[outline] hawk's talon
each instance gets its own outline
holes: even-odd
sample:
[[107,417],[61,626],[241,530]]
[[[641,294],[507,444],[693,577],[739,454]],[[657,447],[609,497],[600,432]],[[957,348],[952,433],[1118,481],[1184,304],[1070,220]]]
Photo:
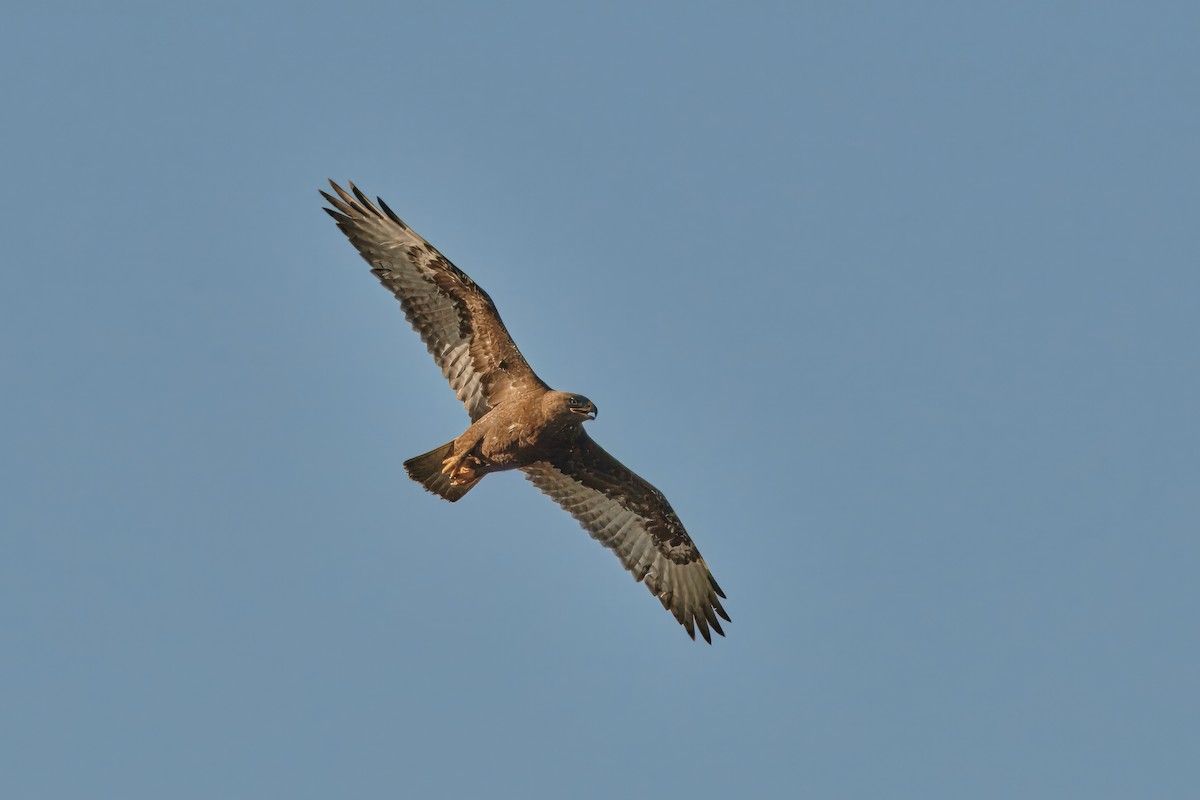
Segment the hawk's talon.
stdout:
[[461,456],[453,456],[443,461],[442,473],[449,476],[451,486],[461,486],[472,482],[476,479],[475,468],[482,462],[468,453]]

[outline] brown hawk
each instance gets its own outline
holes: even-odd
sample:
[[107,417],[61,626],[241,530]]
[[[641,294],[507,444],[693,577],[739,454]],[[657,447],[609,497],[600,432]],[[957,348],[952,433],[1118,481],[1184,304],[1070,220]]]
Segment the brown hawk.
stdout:
[[400,219],[381,199],[376,206],[351,182],[349,193],[331,181],[336,196],[320,192],[333,207],[325,209],[367,262],[378,279],[398,299],[406,315],[470,415],[472,423],[457,439],[404,463],[408,476],[451,503],[461,498],[488,473],[519,468],[531,482],[571,514],[591,536],[613,551],[636,580],[644,583],[695,639],[695,628],[711,644],[710,629],[724,636],[718,617],[730,621],[719,600],[725,596],[663,493],[604,451],[583,429],[583,422],[596,418],[597,407],[583,395],[554,391],[534,373],[514,343],[487,293]]

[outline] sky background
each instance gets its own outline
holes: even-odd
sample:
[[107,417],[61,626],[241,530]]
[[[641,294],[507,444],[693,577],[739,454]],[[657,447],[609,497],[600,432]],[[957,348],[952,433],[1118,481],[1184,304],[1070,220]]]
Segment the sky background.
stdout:
[[[1200,357],[1200,11],[1188,3],[619,3],[115,4],[9,8],[0,27],[0,91],[5,112],[0,230],[5,248],[0,310],[0,795],[11,798],[517,797],[1182,798],[1200,785]],[[396,305],[322,211],[317,191],[330,176],[378,195],[489,291],[534,369],[553,386],[585,393],[602,408],[591,435],[668,495],[728,595],[728,638],[697,644],[568,516],[516,474],[494,476],[453,506],[406,479],[401,461],[457,436],[468,420]]]

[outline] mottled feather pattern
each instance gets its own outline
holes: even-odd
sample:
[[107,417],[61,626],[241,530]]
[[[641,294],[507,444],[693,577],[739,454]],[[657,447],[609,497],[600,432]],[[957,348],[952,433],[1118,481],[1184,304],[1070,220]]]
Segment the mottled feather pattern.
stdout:
[[334,208],[326,210],[371,267],[373,273],[400,302],[406,316],[474,421],[481,417],[513,390],[534,386],[549,388],[534,374],[508,334],[490,297],[481,287],[420,236],[413,231],[380,199],[378,207],[351,183],[349,193],[331,181],[336,196],[320,192]]
[[660,491],[616,460],[584,433],[577,447],[552,463],[542,462],[523,469],[529,480],[575,518],[592,537],[614,552],[637,581],[643,582],[694,638],[697,626],[705,640],[711,642],[710,629],[724,636],[718,617],[731,621],[719,600],[725,596],[676,515]]

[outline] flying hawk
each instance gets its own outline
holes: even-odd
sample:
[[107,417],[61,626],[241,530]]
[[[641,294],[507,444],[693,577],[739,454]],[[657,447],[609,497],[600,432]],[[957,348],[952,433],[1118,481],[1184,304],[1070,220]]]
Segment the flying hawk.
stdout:
[[636,580],[644,583],[694,639],[696,627],[710,644],[710,629],[724,636],[718,617],[731,621],[718,599],[725,596],[663,493],[604,451],[583,429],[583,422],[596,418],[597,406],[581,394],[554,391],[534,373],[514,343],[487,293],[400,219],[380,198],[377,206],[350,182],[350,194],[331,181],[336,197],[320,192],[333,207],[324,209],[370,265],[378,280],[398,299],[406,315],[470,415],[472,423],[457,439],[404,463],[408,476],[451,503],[461,498],[488,473],[519,468],[533,484],[571,514],[594,539],[613,551]]

